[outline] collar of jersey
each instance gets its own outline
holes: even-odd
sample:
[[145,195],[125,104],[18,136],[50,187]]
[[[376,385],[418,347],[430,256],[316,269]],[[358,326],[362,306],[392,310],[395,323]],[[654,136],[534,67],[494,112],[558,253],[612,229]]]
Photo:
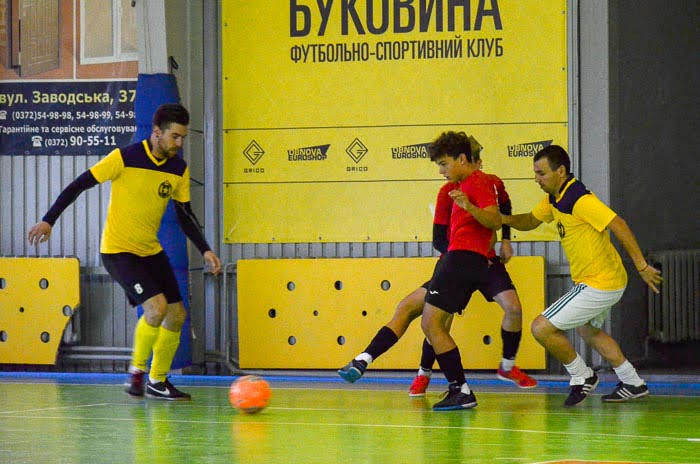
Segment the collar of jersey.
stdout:
[[146,153],[147,155],[152,161],[156,166],[161,166],[167,162],[169,158],[164,158],[163,160],[159,160],[153,156],[153,155],[149,147],[147,139],[144,139],[142,142]]
[[571,173],[570,176],[560,189],[555,199],[555,201],[559,201],[563,196],[568,189],[576,180],[576,179]]

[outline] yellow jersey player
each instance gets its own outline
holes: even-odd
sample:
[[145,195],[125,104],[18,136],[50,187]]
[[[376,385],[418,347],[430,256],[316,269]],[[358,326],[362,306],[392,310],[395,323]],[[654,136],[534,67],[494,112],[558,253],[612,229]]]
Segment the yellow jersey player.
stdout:
[[[167,378],[180,338],[181,328],[186,319],[186,313],[172,267],[157,237],[161,221],[169,201],[173,200],[178,220],[183,230],[203,255],[206,264],[212,273],[219,274],[221,267],[220,260],[207,243],[190,205],[190,179],[188,166],[177,154],[188,132],[189,112],[180,104],[163,104],[154,113],[151,134],[149,138],[123,148],[117,148],[81,175],[65,188],[40,222],[31,227],[28,234],[30,245],[48,241],[53,226],[60,215],[83,191],[103,182],[111,181],[111,195],[100,247],[102,262],[112,278],[123,287],[131,304],[143,306],[144,313],[136,325],[130,375],[125,391],[133,396],[140,397],[144,395],[162,400],[190,400],[190,395],[175,388]],[[146,382],[147,362],[152,352],[153,356],[150,373]]]
[[613,233],[628,253],[642,278],[656,293],[662,280],[659,271],[646,262],[633,233],[625,221],[601,201],[570,173],[570,159],[563,147],[552,145],[538,152],[534,158],[535,180],[547,195],[529,214],[503,215],[503,223],[519,230],[532,230],[542,223],[555,221],[564,251],[569,261],[574,287],[533,321],[531,329],[536,340],[562,363],[571,375],[570,390],[564,406],[573,406],[584,400],[598,385],[598,377],[571,345],[563,331],[575,328],[582,339],[611,364],[620,381],[613,392],[602,397],[603,402],[622,402],[648,395],[649,390],[632,365],[625,357],[616,341],[600,329],[612,306],[620,300],[627,284],[627,275],[618,252],[612,244],[606,229]]

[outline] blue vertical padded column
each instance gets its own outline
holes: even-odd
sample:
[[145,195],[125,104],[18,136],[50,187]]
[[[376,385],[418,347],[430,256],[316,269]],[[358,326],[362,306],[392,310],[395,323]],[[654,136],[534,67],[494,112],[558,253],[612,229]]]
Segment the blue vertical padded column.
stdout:
[[[189,266],[186,243],[186,238],[179,225],[172,201],[170,201],[163,217],[159,231],[158,237],[171,264],[178,282],[179,288],[187,314],[186,320],[182,328],[180,343],[171,367],[177,369],[192,365],[191,342],[188,266]],[[138,78],[134,105],[137,130],[133,138],[134,142],[148,138],[152,131],[152,117],[156,110],[161,104],[170,103],[179,103],[180,99],[175,77],[170,74],[139,74]],[[138,306],[137,312],[139,318],[143,313],[143,306]]]

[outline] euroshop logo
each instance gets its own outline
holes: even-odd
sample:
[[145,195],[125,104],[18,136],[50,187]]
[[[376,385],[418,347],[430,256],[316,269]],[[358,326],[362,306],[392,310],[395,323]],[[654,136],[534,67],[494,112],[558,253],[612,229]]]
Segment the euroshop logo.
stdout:
[[535,154],[546,147],[550,146],[553,140],[546,140],[544,141],[529,142],[525,143],[512,145],[507,145],[508,157],[534,157]]
[[359,163],[368,151],[367,147],[356,137],[351,144],[346,148],[346,152],[352,159],[356,164]]
[[243,152],[244,156],[250,161],[253,166],[261,159],[265,152],[261,146],[254,140],[252,140]]
[[428,151],[428,147],[431,143],[423,143],[421,144],[408,145],[393,147],[391,149],[392,155],[392,159],[428,159],[430,156]]
[[321,161],[327,159],[327,152],[331,144],[326,144],[317,146],[288,149],[288,161]]

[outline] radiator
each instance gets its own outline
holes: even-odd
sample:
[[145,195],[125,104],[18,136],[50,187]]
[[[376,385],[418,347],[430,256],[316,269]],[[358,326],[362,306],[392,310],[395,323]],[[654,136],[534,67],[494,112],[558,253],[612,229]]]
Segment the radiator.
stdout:
[[698,289],[698,282],[700,278],[699,262],[700,250],[674,250],[650,252],[647,258],[648,262],[661,271],[664,281],[660,288],[660,294],[656,294],[648,288],[648,300],[649,338],[660,342],[669,343],[700,340],[700,299]]

